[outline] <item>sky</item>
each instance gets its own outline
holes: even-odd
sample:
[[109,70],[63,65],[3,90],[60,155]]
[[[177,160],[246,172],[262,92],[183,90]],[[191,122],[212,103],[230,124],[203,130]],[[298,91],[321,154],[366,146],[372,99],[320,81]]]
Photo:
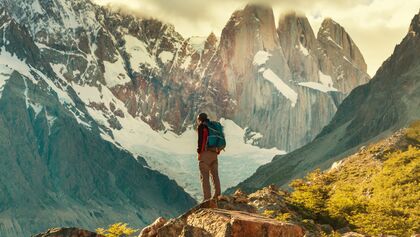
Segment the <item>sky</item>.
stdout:
[[368,73],[373,76],[382,63],[392,54],[394,48],[402,39],[406,35],[410,22],[414,15],[418,13],[420,8],[420,0],[209,0],[93,0],[100,5],[108,5],[113,7],[124,8],[143,17],[152,17],[174,25],[176,30],[185,37],[196,36],[206,36],[212,32],[219,36],[223,28],[234,11],[242,8],[248,3],[259,3],[272,5],[276,19],[276,25],[280,14],[293,10],[303,13],[307,16],[316,35],[323,19],[329,16],[345,28],[361,51],[368,66]]

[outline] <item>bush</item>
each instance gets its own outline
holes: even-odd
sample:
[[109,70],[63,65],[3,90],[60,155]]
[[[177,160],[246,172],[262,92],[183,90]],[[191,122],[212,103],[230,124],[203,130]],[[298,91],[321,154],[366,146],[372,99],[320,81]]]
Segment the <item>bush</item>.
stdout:
[[396,152],[389,155],[388,160],[384,162],[383,169],[376,175],[372,181],[373,193],[372,198],[368,199],[366,211],[357,214],[350,218],[351,222],[360,230],[374,235],[385,234],[390,234],[402,236],[410,236],[410,233],[420,232],[420,187],[419,183],[420,179],[420,149],[414,147],[410,147],[406,152]]
[[291,182],[290,186],[295,190],[291,195],[290,199],[290,203],[295,206],[309,218],[313,219],[318,218],[324,215],[325,211],[325,204],[329,194],[330,188],[327,184],[332,181],[329,176],[324,174],[318,169],[306,175],[305,180],[299,179],[295,180]]
[[133,229],[129,227],[127,223],[116,223],[109,226],[108,229],[100,228],[96,229],[96,231],[97,233],[105,236],[106,237],[127,237],[140,230]]
[[406,133],[407,138],[416,141],[418,143],[420,143],[420,120],[418,120],[414,122],[407,128]]
[[[371,235],[378,235],[385,234],[401,236],[411,236],[411,234],[420,232],[420,181],[420,148],[411,146],[405,151],[398,151],[387,155],[385,161],[381,163],[368,157],[357,157],[358,160],[346,162],[339,172],[327,172],[323,173],[317,170],[309,174],[304,178],[293,181],[291,185],[294,189],[290,196],[289,202],[294,205],[301,214],[322,223],[326,222],[337,228],[348,224],[354,230]],[[371,162],[367,162],[370,158]]]

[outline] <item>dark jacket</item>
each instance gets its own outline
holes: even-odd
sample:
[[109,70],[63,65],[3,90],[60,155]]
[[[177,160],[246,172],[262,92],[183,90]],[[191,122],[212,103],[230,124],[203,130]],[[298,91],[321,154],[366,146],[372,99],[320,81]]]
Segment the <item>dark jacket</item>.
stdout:
[[199,154],[202,152],[206,150],[208,136],[208,132],[207,121],[209,120],[202,122],[198,127],[198,140],[197,153]]

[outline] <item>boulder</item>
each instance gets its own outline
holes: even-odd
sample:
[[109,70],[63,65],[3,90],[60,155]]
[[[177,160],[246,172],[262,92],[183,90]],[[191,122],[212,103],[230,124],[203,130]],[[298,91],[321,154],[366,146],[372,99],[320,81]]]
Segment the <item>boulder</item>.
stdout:
[[261,215],[238,211],[218,209],[202,209],[190,215],[187,219],[187,224],[194,227],[203,229],[213,236],[228,237],[253,236],[282,237],[293,237],[304,236],[304,232],[302,228],[293,224],[281,222],[261,216]]
[[162,217],[157,218],[152,224],[146,227],[140,232],[139,237],[152,237],[157,235],[157,233],[158,229],[164,225],[164,224],[168,221]]
[[46,231],[46,232],[35,235],[32,237],[105,237],[105,236],[86,230],[75,228],[52,228]]
[[204,237],[210,236],[223,237],[262,236],[273,237],[295,237],[304,236],[304,230],[297,225],[279,221],[261,216],[257,214],[232,210],[216,209],[202,208],[197,210],[182,218],[175,219],[170,221],[158,230],[157,237],[177,237],[181,236]]

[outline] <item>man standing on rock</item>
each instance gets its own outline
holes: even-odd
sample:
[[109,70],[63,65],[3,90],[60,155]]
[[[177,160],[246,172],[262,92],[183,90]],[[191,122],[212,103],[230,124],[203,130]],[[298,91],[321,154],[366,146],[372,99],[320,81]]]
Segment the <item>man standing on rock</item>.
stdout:
[[[199,167],[201,178],[201,183],[204,197],[204,201],[211,199],[211,192],[209,179],[209,175],[211,175],[213,186],[215,190],[213,197],[215,199],[221,195],[220,181],[218,174],[218,155],[221,151],[216,147],[212,147],[208,146],[209,138],[209,124],[211,123],[206,113],[200,113],[197,118],[198,128],[198,145],[197,150],[199,163]],[[223,139],[224,141],[224,134]]]

